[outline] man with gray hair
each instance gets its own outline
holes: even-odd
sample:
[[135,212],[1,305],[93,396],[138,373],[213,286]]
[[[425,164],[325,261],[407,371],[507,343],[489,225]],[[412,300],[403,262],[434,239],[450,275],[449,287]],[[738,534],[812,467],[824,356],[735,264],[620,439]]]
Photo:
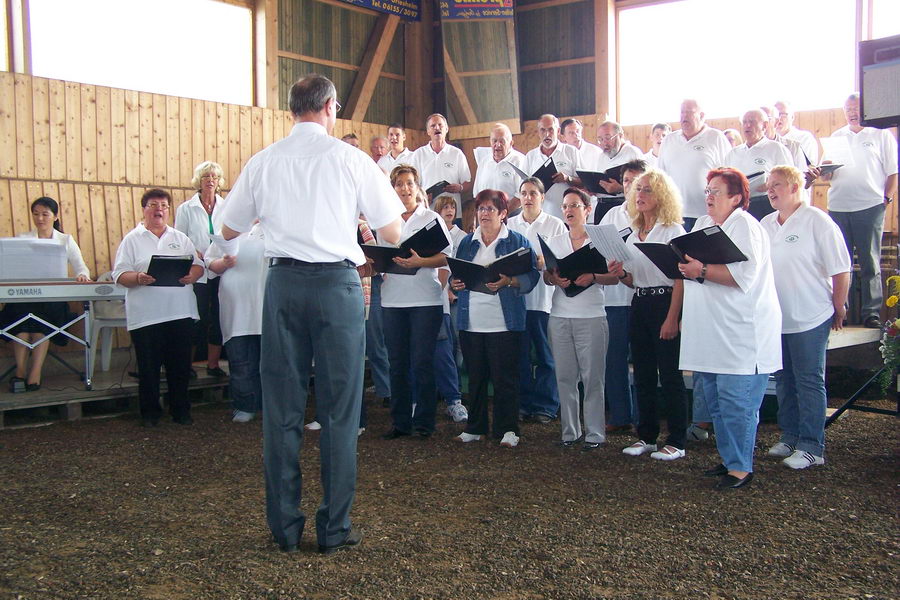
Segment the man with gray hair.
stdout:
[[[774,106],[777,112],[775,124],[775,132],[784,139],[792,140],[798,143],[809,162],[813,165],[817,165],[819,158],[819,150],[817,141],[815,137],[811,132],[794,127],[795,113],[786,101],[777,101]],[[805,163],[801,170],[805,170],[806,166]]]
[[[436,113],[426,118],[426,129],[430,142],[415,150],[410,159],[410,164],[416,168],[419,174],[421,187],[424,191],[442,181],[449,183],[441,193],[445,193],[453,197],[457,205],[457,215],[462,215],[461,194],[472,178],[466,157],[461,150],[447,142],[449,131],[448,122],[443,115]],[[430,198],[429,203],[434,199]]]
[[707,173],[712,169],[723,165],[726,154],[731,150],[731,146],[720,131],[705,124],[705,114],[697,101],[693,99],[686,99],[681,103],[680,114],[681,130],[672,133],[665,138],[660,148],[658,168],[666,172],[673,180],[681,193],[684,204],[684,227],[689,232],[698,217],[706,214],[705,194]]
[[[853,164],[846,164],[823,179],[832,181],[827,197],[829,214],[841,230],[851,257],[856,248],[860,270],[852,276],[861,286],[861,301],[859,305],[859,317],[865,327],[881,328],[880,312],[883,298],[880,262],[882,237],[886,207],[896,197],[898,182],[897,141],[889,130],[861,126],[860,95],[855,92],[846,99],[843,109],[847,125],[832,133],[832,137],[842,137],[846,139],[853,157]],[[851,305],[856,304],[851,293]]]
[[[624,130],[618,123],[611,121],[605,121],[598,126],[597,133],[598,144],[602,151],[594,164],[587,164],[583,166],[591,171],[604,172],[614,167],[642,158],[643,154],[641,150],[626,140],[624,136]],[[598,182],[607,194],[616,195],[623,193],[622,181],[612,180]]]
[[583,125],[580,120],[573,118],[563,120],[561,124],[561,136],[564,142],[575,147],[579,152],[581,164],[586,166],[592,164],[598,160],[601,152],[600,148],[594,144],[588,142],[583,139]]
[[751,199],[749,212],[759,219],[773,211],[766,192],[766,182],[768,174],[775,166],[793,164],[786,147],[780,143],[765,137],[765,130],[767,118],[762,109],[751,109],[744,114],[741,122],[745,142],[731,150],[725,157],[724,165],[736,168],[749,178]]
[[381,159],[388,153],[388,138],[384,136],[375,136],[370,143],[370,155],[377,165]]
[[476,147],[473,152],[477,168],[472,193],[477,196],[479,192],[485,189],[494,189],[504,191],[511,200],[517,195],[522,178],[516,171],[513,166],[521,170],[525,170],[525,155],[513,148],[513,140],[511,132],[508,126],[502,123],[495,123],[491,130],[490,137],[490,147]]
[[553,184],[546,192],[543,207],[543,211],[562,220],[562,201],[564,192],[577,178],[576,169],[582,169],[581,159],[575,147],[561,142],[559,137],[560,131],[559,121],[557,117],[551,114],[543,114],[537,122],[537,129],[540,141],[539,146],[529,151],[526,155],[526,166],[524,170],[528,175],[532,175],[543,165],[552,159],[558,172],[553,177]]
[[[263,390],[263,424],[267,522],[277,544],[286,552],[296,551],[307,519],[298,507],[301,501],[301,474],[298,458],[302,445],[303,425],[313,360],[316,368],[316,415],[322,427],[319,441],[323,498],[315,518],[318,551],[326,554],[359,544],[362,534],[351,526],[350,517],[356,486],[356,450],[363,386],[365,334],[363,292],[356,267],[367,263],[356,238],[359,213],[363,213],[383,241],[399,242],[404,207],[387,180],[369,156],[331,136],[339,107],[333,82],[322,76],[310,75],[297,81],[290,90],[289,104],[295,123],[289,135],[252,156],[236,181],[223,210],[222,237],[231,241],[259,220],[265,240],[265,254],[269,262],[263,310],[260,370]],[[234,249],[223,248],[225,254],[235,255]]]

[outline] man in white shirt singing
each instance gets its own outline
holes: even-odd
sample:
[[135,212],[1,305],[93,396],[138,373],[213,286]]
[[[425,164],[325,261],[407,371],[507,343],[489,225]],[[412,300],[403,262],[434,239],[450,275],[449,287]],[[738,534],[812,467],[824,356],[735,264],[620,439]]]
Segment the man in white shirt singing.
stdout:
[[[425,190],[442,181],[449,182],[441,193],[445,193],[453,197],[457,205],[457,214],[461,216],[461,194],[472,179],[467,161],[462,151],[447,142],[449,128],[446,118],[442,115],[436,113],[429,116],[426,121],[426,131],[430,138],[430,142],[414,151],[409,163],[416,168],[419,174],[421,188]],[[435,199],[430,198],[429,203]]]
[[493,127],[490,134],[490,147],[476,147],[473,152],[477,167],[472,193],[476,196],[481,191],[485,189],[494,189],[504,191],[512,204],[512,199],[517,197],[518,188],[522,178],[513,167],[514,166],[521,170],[525,170],[525,155],[513,148],[513,139],[509,127],[502,123],[496,123]]
[[407,164],[411,161],[412,151],[405,146],[406,139],[405,128],[400,124],[396,123],[389,126],[387,132],[387,137],[389,145],[389,152],[378,161],[378,165],[384,172],[388,174],[399,164]]
[[577,177],[576,170],[582,168],[581,161],[578,151],[575,147],[561,142],[559,138],[560,130],[559,121],[557,117],[551,114],[545,114],[540,117],[537,124],[540,145],[526,153],[526,174],[531,175],[552,158],[557,171],[553,177],[553,184],[546,192],[543,207],[544,212],[561,219],[562,211],[561,205],[564,192]]

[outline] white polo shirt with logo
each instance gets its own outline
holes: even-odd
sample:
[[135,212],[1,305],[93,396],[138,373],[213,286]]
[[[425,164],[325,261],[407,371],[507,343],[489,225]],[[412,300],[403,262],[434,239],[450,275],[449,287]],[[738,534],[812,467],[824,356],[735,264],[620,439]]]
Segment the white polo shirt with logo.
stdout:
[[829,211],[848,212],[864,210],[884,203],[884,185],[888,176],[898,173],[897,141],[888,130],[867,127],[856,133],[852,132],[848,125],[832,133],[833,137],[847,137],[855,164],[841,167],[835,171],[828,194],[828,207]]
[[763,137],[752,146],[748,146],[746,142],[732,149],[725,157],[724,166],[730,166],[740,170],[746,177],[761,172],[767,174],[751,181],[751,195],[755,196],[765,192],[765,179],[773,167],[780,165],[793,166],[793,161],[784,145],[776,141]]
[[511,165],[525,171],[525,155],[518,151],[513,149],[499,162],[495,161],[490,147],[476,147],[473,152],[477,167],[472,193],[474,197],[483,189],[494,189],[503,191],[510,197],[517,195],[522,178]]
[[[559,141],[550,156],[544,155],[540,146],[529,151],[526,155],[526,162],[527,168],[523,170],[530,175],[539,169],[547,161],[552,158],[556,167],[557,171],[565,174],[572,178],[577,177],[576,170],[583,168],[577,148]],[[545,191],[543,210],[553,216],[562,219],[562,203],[564,192],[572,184],[566,183],[554,183],[550,189]]]
[[[450,184],[464,184],[471,180],[471,173],[464,153],[458,148],[447,143],[439,153],[434,151],[429,143],[413,151],[410,164],[416,168],[418,172],[422,189],[426,190],[433,185],[441,181],[446,181]],[[446,194],[454,198],[457,206],[457,215],[461,215],[461,194],[447,192]]]
[[685,217],[696,218],[706,213],[704,190],[707,184],[706,179],[707,173],[712,169],[723,166],[725,157],[732,148],[721,131],[705,125],[703,129],[689,141],[681,130],[666,136],[661,145],[657,167],[667,173],[673,180],[681,193],[684,206],[683,213]]

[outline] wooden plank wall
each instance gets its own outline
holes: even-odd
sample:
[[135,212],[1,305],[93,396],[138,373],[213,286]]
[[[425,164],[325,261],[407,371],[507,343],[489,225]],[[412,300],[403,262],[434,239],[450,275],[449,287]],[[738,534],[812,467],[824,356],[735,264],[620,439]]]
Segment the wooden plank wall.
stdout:
[[[846,124],[841,108],[796,112],[795,124],[798,128],[810,131],[818,138],[827,137],[833,132]],[[514,148],[524,153],[538,146],[537,121],[524,121],[522,134],[514,135]],[[650,149],[649,134],[653,124],[644,124],[624,127],[626,136],[633,144],[645,151]],[[473,160],[473,148],[481,146],[488,146],[488,138],[486,134],[485,137],[465,140],[459,143],[468,158],[472,172],[476,172]],[[595,115],[577,116],[584,125],[584,138],[596,142],[596,127],[602,120]],[[813,186],[813,204],[823,209],[827,207],[827,195],[828,183],[818,182]],[[897,229],[897,201],[888,206],[885,217],[885,233],[894,233]],[[709,119],[708,124],[719,129],[734,128],[740,130],[740,117]],[[668,123],[675,131],[681,127],[677,121]],[[450,136],[452,140],[452,131],[451,127]],[[895,138],[898,131],[894,130]],[[561,122],[566,117],[560,117]]]
[[[34,199],[45,194],[60,201],[62,229],[75,237],[93,277],[110,269],[120,240],[141,219],[140,196],[150,187],[162,187],[172,194],[175,207],[196,192],[189,186],[195,164],[211,159],[223,165],[227,188],[253,154],[289,133],[293,118],[285,111],[234,105],[111,88],[0,72],[0,237],[15,236],[32,228],[29,206]],[[385,125],[338,120],[333,133],[338,137],[355,131],[367,151],[370,138],[387,133]],[[426,140],[423,131],[409,130],[407,143],[414,148]]]

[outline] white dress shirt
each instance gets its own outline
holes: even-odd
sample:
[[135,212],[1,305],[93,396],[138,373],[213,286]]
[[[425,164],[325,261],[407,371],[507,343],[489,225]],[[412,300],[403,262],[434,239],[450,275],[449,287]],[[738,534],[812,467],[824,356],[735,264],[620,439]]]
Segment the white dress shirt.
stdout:
[[[628,270],[631,274],[634,287],[670,287],[674,286],[674,280],[667,278],[651,260],[642,252],[633,246],[637,243],[667,243],[677,237],[686,233],[682,225],[678,224],[663,225],[656,223],[644,240],[639,239],[638,231],[634,231],[627,239],[626,244],[632,247],[632,258],[628,263]],[[623,284],[619,287],[627,287]]]
[[781,137],[798,142],[803,152],[812,165],[818,165],[819,153],[818,143],[815,137],[811,132],[791,127],[787,133]]
[[[750,260],[725,265],[739,287],[722,285],[708,280],[701,284],[693,280],[685,280],[679,369],[721,374],[745,375],[774,373],[781,369],[781,311],[775,286],[768,236],[753,216],[738,207],[720,227]],[[696,221],[695,230],[715,225],[711,217],[703,216]]]
[[238,178],[223,209],[222,222],[236,232],[249,231],[255,218],[259,218],[264,230],[267,257],[287,257],[309,262],[336,262],[348,260],[359,266],[366,262],[357,240],[357,224],[360,213],[364,214],[373,230],[386,226],[402,214],[403,206],[388,180],[370,157],[361,151],[327,134],[325,128],[317,123],[303,122],[295,124],[287,137],[269,146],[251,158]]
[[[434,306],[439,306],[443,304],[442,294],[443,290],[438,277],[438,268],[420,267],[414,275],[390,273],[383,274],[383,283],[381,289],[381,305],[385,308],[396,308]],[[404,222],[400,238],[400,244],[432,222],[436,220],[450,243],[450,238],[443,219],[436,213],[419,204],[411,216]],[[451,255],[453,245],[449,243],[442,252],[446,257]],[[439,268],[447,271],[447,266]]]
[[[578,150],[573,146],[560,141],[550,156],[544,155],[540,146],[529,151],[526,155],[526,169],[523,170],[530,175],[537,171],[545,162],[552,158],[556,167],[557,171],[565,174],[572,178],[578,177],[576,171],[583,168]],[[545,190],[545,197],[542,210],[558,218],[562,219],[562,203],[564,191],[572,184],[566,183],[554,183],[549,190]]]
[[580,163],[585,169],[590,169],[589,165],[593,165],[600,160],[600,155],[604,153],[600,147],[584,140],[583,139],[580,147],[576,147],[579,155]]
[[765,183],[767,176],[771,169],[778,165],[793,166],[793,161],[786,147],[779,142],[763,137],[752,146],[748,146],[746,142],[732,149],[725,157],[723,166],[730,166],[740,170],[746,177],[762,171],[764,175],[750,181],[750,191],[752,196],[763,194],[765,190]]
[[852,132],[848,125],[831,134],[835,137],[841,136],[847,138],[854,161],[854,165],[846,165],[834,171],[828,195],[828,207],[830,211],[850,212],[871,208],[884,202],[884,188],[887,177],[898,172],[897,141],[889,130],[866,127],[857,133]]
[[[200,194],[196,193],[187,201],[178,206],[175,217],[174,228],[188,236],[196,248],[201,254],[205,254],[211,242],[210,235],[210,223],[212,223],[213,233],[221,234],[221,207],[223,200],[217,193],[212,215],[208,215],[200,199]],[[204,275],[196,282],[201,283],[208,283],[208,274],[204,268]]]
[[681,193],[684,206],[683,213],[685,217],[696,218],[706,213],[704,190],[707,184],[706,179],[707,173],[712,169],[723,166],[725,157],[732,148],[722,132],[705,125],[702,130],[689,140],[681,130],[672,133],[663,140],[660,150],[657,167],[667,173],[673,180]]
[[499,162],[494,161],[491,147],[476,147],[473,152],[477,166],[475,179],[472,191],[474,197],[483,189],[495,189],[505,192],[509,198],[516,196],[523,178],[512,168],[511,164],[525,172],[525,155],[513,149]]
[[[224,344],[233,337],[262,334],[262,313],[267,264],[265,257],[265,242],[260,224],[255,224],[249,233],[243,233],[237,239],[236,264],[219,276],[221,281],[219,289],[220,311],[220,322]],[[205,255],[204,261],[208,267],[215,260],[225,255],[217,244],[212,244]]]
[[402,164],[410,164],[412,158],[413,152],[407,148],[404,148],[397,157],[396,159],[392,157],[390,151],[382,157],[377,163],[378,167],[382,169],[388,176],[396,166]]
[[[560,219],[542,211],[532,224],[525,221],[524,213],[508,219],[507,226],[512,230],[522,234],[527,238],[537,256],[542,255],[542,248],[538,240],[539,235],[545,239],[557,236],[567,231],[565,224]],[[532,290],[525,296],[526,310],[550,313],[553,290],[553,286],[548,286],[541,278]]]
[[[154,324],[186,318],[199,319],[196,300],[192,284],[181,287],[163,287],[141,285],[134,287],[127,287],[125,300],[127,327],[129,331]],[[125,236],[120,244],[116,254],[112,275],[112,279],[117,282],[122,274],[130,271],[147,272],[152,255],[176,256],[183,255],[193,255],[193,264],[203,266],[190,239],[183,233],[168,226],[159,238],[140,223]]]
[[[471,173],[464,154],[459,148],[447,143],[439,153],[433,150],[429,142],[413,152],[410,162],[417,169],[422,189],[426,190],[433,185],[441,181],[446,181],[450,184],[464,184],[471,180]],[[445,193],[456,200],[457,215],[461,215],[461,193]]]
[[815,207],[801,205],[782,225],[778,221],[778,212],[767,215],[760,221],[770,240],[775,283],[782,312],[782,333],[789,334],[804,332],[816,327],[834,314],[832,276],[851,271],[851,261],[840,229],[826,213]]

